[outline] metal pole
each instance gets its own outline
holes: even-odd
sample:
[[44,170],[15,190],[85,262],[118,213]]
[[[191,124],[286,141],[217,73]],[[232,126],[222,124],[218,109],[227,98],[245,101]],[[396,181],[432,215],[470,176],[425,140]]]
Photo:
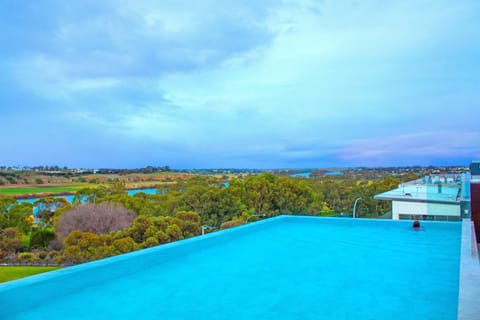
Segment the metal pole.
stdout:
[[359,198],[355,199],[354,205],[353,207],[352,218],[355,218],[356,207],[357,203],[361,198],[362,200],[362,197],[357,197]]
[[202,225],[201,227],[202,235],[206,234],[205,233],[205,230],[210,229],[214,229],[218,228],[214,226]]

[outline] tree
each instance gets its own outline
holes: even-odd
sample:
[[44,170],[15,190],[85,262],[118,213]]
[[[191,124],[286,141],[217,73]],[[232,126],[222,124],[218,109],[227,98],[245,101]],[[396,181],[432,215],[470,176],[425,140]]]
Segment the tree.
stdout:
[[22,243],[22,234],[17,228],[9,227],[10,228],[0,229],[0,258],[4,258],[8,254],[14,253],[21,248]]
[[135,213],[132,212],[119,205],[104,202],[97,205],[89,203],[85,203],[77,206],[61,215],[56,223],[55,228],[57,234],[62,240],[71,232],[76,230],[98,234],[103,234],[113,231],[125,229],[130,226],[135,217]]
[[191,237],[200,234],[201,227],[200,224],[200,216],[196,212],[190,211],[178,211],[175,216],[178,220],[178,225],[182,232],[184,238]]
[[71,207],[70,203],[63,197],[59,198],[55,197],[44,197],[34,202],[34,207],[38,209],[37,217],[43,224],[48,226],[52,225],[52,218],[54,217],[55,211],[65,208]]
[[109,195],[120,194],[126,194],[126,185],[125,181],[120,180],[116,179],[109,185],[107,190],[108,190]]
[[100,186],[95,188],[86,187],[88,188],[83,188],[77,191],[75,194],[73,201],[72,201],[74,205],[76,204],[80,204],[86,202],[96,203],[98,198],[104,197],[108,195],[109,195],[108,188],[104,186]]
[[55,235],[54,230],[50,227],[48,228],[33,228],[30,240],[30,246],[33,248],[37,247],[40,248],[45,248],[49,246],[50,241],[54,240],[55,239]]
[[256,176],[252,176],[248,178],[245,182],[245,188],[247,196],[247,203],[249,207],[254,209],[256,214],[264,214],[273,215],[275,212],[275,197],[276,199],[275,190],[275,185],[278,179],[278,177],[270,173],[266,173]]
[[207,192],[208,188],[207,186],[199,185],[191,185],[193,186],[188,186],[181,196],[182,201],[185,206],[186,210],[192,210],[200,214],[204,213],[205,208],[205,204],[204,200],[205,200],[202,196]]
[[0,199],[0,214],[4,214],[8,212],[13,206],[17,204],[17,200],[15,198],[8,196],[1,196]]
[[275,198],[276,205],[281,213],[288,213],[299,214],[308,212],[314,200],[314,192],[305,181],[286,177],[281,177],[276,184],[276,192],[277,196]]
[[96,203],[104,202],[108,202],[121,204],[124,207],[134,212],[138,215],[158,215],[164,212],[160,202],[161,198],[157,195],[148,195],[144,193],[138,193],[132,196],[131,196],[126,193],[122,193],[120,194],[114,194],[98,199]]
[[8,197],[0,197],[0,229],[6,229],[4,228],[14,227],[26,234],[31,230],[32,223],[32,219],[31,219],[33,208],[31,204],[26,202],[18,203],[14,198]]

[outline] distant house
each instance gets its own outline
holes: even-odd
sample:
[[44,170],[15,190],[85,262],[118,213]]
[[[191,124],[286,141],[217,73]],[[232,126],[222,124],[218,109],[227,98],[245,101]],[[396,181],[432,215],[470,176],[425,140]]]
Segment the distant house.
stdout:
[[458,221],[465,217],[470,217],[470,173],[463,173],[461,174],[453,174],[437,175],[432,177],[428,176],[420,179],[401,184],[395,189],[376,195],[374,199],[392,201],[392,219],[397,220],[401,219],[418,220],[433,220]]

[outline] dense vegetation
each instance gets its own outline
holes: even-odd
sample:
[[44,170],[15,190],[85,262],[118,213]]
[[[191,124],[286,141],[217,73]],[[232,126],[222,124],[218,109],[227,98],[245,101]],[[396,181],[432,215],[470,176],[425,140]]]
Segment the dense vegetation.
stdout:
[[[212,176],[197,176],[187,180],[181,179],[170,185],[159,187],[156,195],[141,193],[130,196],[125,191],[125,182],[117,181],[107,186],[91,187],[78,190],[72,205],[62,198],[45,197],[33,204],[17,202],[14,198],[6,196],[0,197],[0,261],[10,263],[51,265],[80,263],[186,238],[200,234],[202,225],[218,228],[225,228],[253,221],[261,216],[269,217],[281,214],[322,215],[333,215],[351,212],[355,198],[363,196],[357,207],[357,215],[362,216],[378,216],[390,210],[389,203],[374,200],[373,195],[396,187],[402,180],[387,175],[379,180],[356,179],[346,176],[305,179],[278,176],[270,173],[263,173],[242,178],[233,178],[226,183],[224,177]],[[35,220],[32,211],[34,206],[37,211]]]
[[121,170],[105,169],[104,171],[96,170],[92,171],[86,170],[78,172],[72,170],[56,172],[54,171],[14,171],[10,170],[4,171],[0,170],[0,195],[25,196],[32,196],[35,194],[44,194],[73,193],[84,187],[98,186],[112,183],[116,181],[121,181],[125,182],[127,188],[151,187],[158,185],[168,185],[175,181],[182,179],[187,179],[194,175],[188,173],[162,171],[156,170],[146,173],[135,173],[130,170]]
[[86,182],[90,177],[95,176],[90,179],[101,176],[141,174],[141,175],[148,174],[170,172],[169,166],[158,167],[148,166],[144,168],[130,169],[111,169],[107,168],[103,169],[70,169],[66,167],[52,166],[45,166],[25,167],[21,168],[0,166],[0,186],[5,185],[32,184],[41,185],[47,183]]

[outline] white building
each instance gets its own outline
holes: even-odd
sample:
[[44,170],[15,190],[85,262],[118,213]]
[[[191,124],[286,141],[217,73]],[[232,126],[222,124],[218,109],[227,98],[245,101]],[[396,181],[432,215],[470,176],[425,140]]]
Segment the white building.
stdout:
[[469,177],[464,174],[460,175],[448,175],[429,177],[412,181],[399,185],[397,189],[392,190],[376,195],[374,199],[392,201],[392,219],[397,220],[401,219],[420,220],[439,220],[458,221],[464,216],[469,216],[469,206],[466,204],[469,199],[470,193],[466,191],[466,186],[465,182],[469,182]]

